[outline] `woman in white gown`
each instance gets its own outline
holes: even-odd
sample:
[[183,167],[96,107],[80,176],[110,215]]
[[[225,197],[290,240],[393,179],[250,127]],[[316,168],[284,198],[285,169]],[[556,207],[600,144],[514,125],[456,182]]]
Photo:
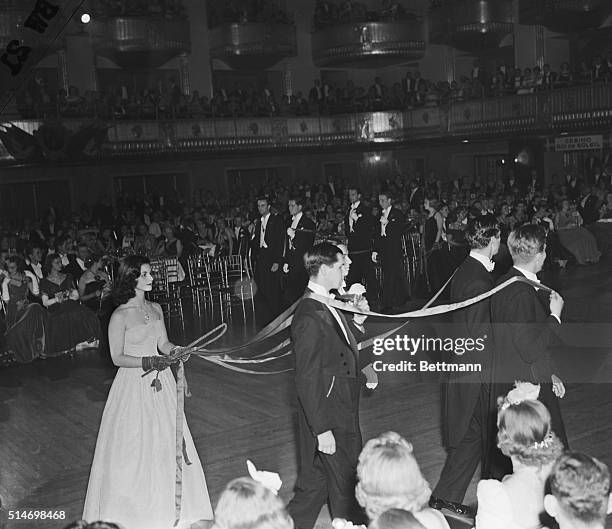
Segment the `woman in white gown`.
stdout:
[[[111,388],[102,417],[84,507],[83,519],[90,522],[101,520],[118,523],[126,529],[186,529],[200,520],[211,520],[213,516],[204,474],[187,423],[183,419],[184,459],[182,465],[182,484],[179,523],[175,525],[177,510],[175,506],[176,448],[176,417],[177,407],[176,384],[166,357],[175,347],[168,339],[160,305],[145,300],[145,292],[151,291],[153,280],[148,259],[140,256],[128,256],[122,264],[114,294],[118,307],[112,315],[109,326],[109,340],[112,360],[119,368]],[[143,377],[143,371],[154,370]],[[157,376],[161,385],[153,383]]]
[[498,418],[498,447],[503,454],[511,458],[513,469],[513,473],[504,477],[503,481],[491,480],[481,480],[477,486],[478,509],[476,517],[476,529],[537,529],[542,527],[541,517],[544,511],[545,484],[554,462],[563,453],[563,445],[552,431],[550,414],[544,405],[537,400],[541,386],[519,381],[513,390],[508,393],[500,407]]

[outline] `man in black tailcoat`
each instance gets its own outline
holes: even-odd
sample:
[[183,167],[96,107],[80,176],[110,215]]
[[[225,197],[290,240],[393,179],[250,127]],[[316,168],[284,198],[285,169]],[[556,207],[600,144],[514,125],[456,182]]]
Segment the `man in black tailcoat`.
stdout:
[[285,263],[283,268],[286,275],[287,273],[285,295],[286,299],[290,305],[303,295],[305,289],[308,282],[308,277],[303,260],[304,254],[314,245],[316,226],[314,222],[303,213],[303,198],[295,196],[289,199],[288,206],[291,217],[286,231],[287,235],[285,243]]
[[[288,504],[288,509],[298,529],[312,529],[323,505],[328,501],[332,518],[344,518],[357,524],[364,522],[364,514],[355,501],[356,466],[362,443],[359,421],[359,401],[361,378],[355,333],[362,333],[365,316],[355,315],[350,323],[343,312],[310,297],[314,294],[331,300],[330,291],[341,288],[345,263],[342,251],[331,243],[321,243],[313,247],[305,256],[305,264],[309,277],[308,287],[294,314],[291,329],[295,363],[295,382],[298,399],[298,456],[299,468],[294,497]],[[364,298],[357,306],[367,310],[368,306]]]
[[[494,402],[498,396],[507,395],[516,380],[541,384],[539,399],[550,411],[552,428],[567,449],[568,442],[558,399],[565,395],[564,383],[555,375],[549,348],[557,343],[564,301],[560,295],[554,291],[548,294],[526,283],[516,282],[491,297],[491,315],[494,339],[494,356],[492,398]],[[525,277],[539,283],[536,274],[541,270],[546,258],[546,233],[543,227],[533,224],[526,224],[514,230],[508,237],[508,246],[514,266],[498,280],[498,285],[515,276]],[[491,477],[497,479],[512,471],[511,461],[494,448]]]
[[[442,405],[443,439],[447,452],[447,458],[438,482],[433,492],[430,505],[435,508],[446,508],[458,514],[467,514],[467,508],[461,505],[468,487],[479,463],[483,477],[487,478],[489,445],[491,431],[490,366],[489,357],[491,350],[485,339],[485,349],[481,351],[472,351],[456,357],[463,363],[481,363],[482,371],[469,378],[453,373],[442,387]],[[500,244],[500,231],[496,218],[492,215],[483,215],[471,220],[466,231],[466,238],[470,247],[470,254],[458,268],[451,282],[451,303],[458,303],[482,294],[493,288],[493,279],[491,272],[494,267],[492,257],[497,254]],[[475,340],[491,334],[490,299],[479,302],[452,313],[452,321],[461,337]]]
[[375,305],[378,295],[378,284],[371,256],[375,231],[375,220],[370,210],[361,200],[362,195],[360,189],[353,187],[348,192],[351,206],[345,217],[345,233],[347,234],[348,250],[352,263],[346,281],[347,288],[356,283],[364,284],[367,290],[366,295],[370,304]]
[[261,217],[256,220],[251,243],[251,247],[254,255],[255,269],[255,281],[257,288],[255,301],[258,306],[257,311],[258,320],[265,325],[281,313],[282,299],[280,277],[283,258],[284,234],[283,220],[277,215],[271,213],[269,200],[265,197],[257,200],[258,211]]
[[405,225],[403,212],[393,206],[393,199],[389,191],[379,193],[379,202],[381,209],[381,214],[378,225],[375,229],[374,251],[371,258],[375,262],[380,259],[383,274],[382,297],[382,310],[392,312],[400,309],[404,305],[408,298],[406,290],[403,262],[403,250],[402,241]]

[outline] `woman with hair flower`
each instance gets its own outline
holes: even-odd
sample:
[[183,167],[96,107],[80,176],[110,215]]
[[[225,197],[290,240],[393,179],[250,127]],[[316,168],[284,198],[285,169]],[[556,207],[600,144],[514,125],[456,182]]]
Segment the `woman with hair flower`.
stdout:
[[212,529],[294,529],[294,522],[287,512],[284,503],[276,494],[274,490],[249,477],[242,477],[230,481],[225,488],[220,497],[215,510],[215,522]]
[[476,520],[476,529],[536,529],[542,527],[540,517],[544,510],[545,484],[555,460],[563,453],[563,446],[551,428],[551,417],[547,409],[538,399],[541,386],[521,381],[504,399],[500,398],[498,418],[498,440],[497,445],[501,452],[512,460],[513,473],[504,477],[503,481],[491,480],[481,480],[477,487],[478,509]]

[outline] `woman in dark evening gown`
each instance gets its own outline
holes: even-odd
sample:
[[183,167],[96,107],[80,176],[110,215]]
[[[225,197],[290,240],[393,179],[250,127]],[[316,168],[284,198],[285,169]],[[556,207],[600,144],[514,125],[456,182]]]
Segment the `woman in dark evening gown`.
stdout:
[[46,259],[45,266],[48,275],[40,282],[40,291],[43,304],[48,310],[49,318],[49,335],[48,346],[50,351],[57,353],[73,351],[78,348],[91,347],[96,346],[100,335],[100,323],[95,313],[78,303],[79,295],[76,289],[71,275],[61,273],[62,266],[60,257],[56,254],[49,254]]
[[28,299],[28,293],[35,295],[33,280],[24,273],[24,263],[22,259],[16,256],[10,256],[7,260],[8,275],[5,276],[2,282],[2,296],[6,306],[6,339],[7,351],[16,361],[24,363],[47,356],[46,338],[47,324],[47,314],[43,307],[36,303],[30,303]]
[[78,283],[79,298],[82,304],[97,313],[100,311],[103,297],[110,292],[110,279],[107,273],[103,269],[103,260],[101,256],[95,256],[86,262],[87,269],[82,275]]

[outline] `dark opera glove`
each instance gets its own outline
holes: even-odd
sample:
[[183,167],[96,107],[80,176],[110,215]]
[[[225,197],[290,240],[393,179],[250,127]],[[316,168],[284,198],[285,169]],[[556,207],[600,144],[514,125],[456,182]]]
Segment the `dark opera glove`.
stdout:
[[142,358],[142,369],[146,372],[153,370],[160,371],[164,370],[171,365],[172,362],[171,359],[166,356],[147,356]]

